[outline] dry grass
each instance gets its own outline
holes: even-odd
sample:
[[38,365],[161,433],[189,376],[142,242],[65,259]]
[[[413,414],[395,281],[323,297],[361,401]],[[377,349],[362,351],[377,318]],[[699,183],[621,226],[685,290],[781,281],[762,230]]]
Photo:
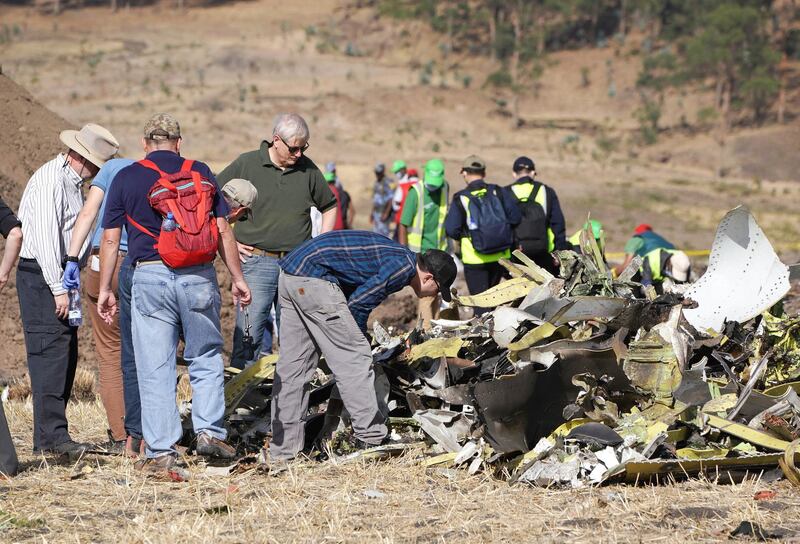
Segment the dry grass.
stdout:
[[[95,373],[84,368],[77,368],[72,390],[71,398],[77,401],[93,401],[96,397],[96,382]],[[32,395],[30,377],[27,373],[11,381],[8,384],[8,399],[11,400],[23,401]]]
[[[566,538],[583,541],[720,541],[743,520],[751,520],[772,531],[784,531],[787,536],[800,533],[800,494],[786,482],[764,483],[754,480],[726,487],[702,480],[652,487],[619,486],[577,490],[550,490],[512,486],[480,476],[470,477],[463,471],[425,471],[411,455],[385,462],[357,462],[345,465],[299,464],[277,477],[254,472],[228,477],[209,477],[201,465],[192,465],[193,481],[181,484],[150,481],[135,473],[129,460],[93,456],[80,479],[69,480],[76,467],[56,465],[30,455],[31,406],[29,402],[9,402],[6,411],[24,467],[23,473],[11,481],[0,482],[0,529],[5,541],[113,542],[332,542],[562,541]],[[80,440],[103,440],[105,426],[104,415],[99,402],[78,402],[68,406],[73,435]],[[755,491],[773,489],[778,496],[770,501],[753,501]],[[367,498],[365,490],[379,490],[385,497]]]

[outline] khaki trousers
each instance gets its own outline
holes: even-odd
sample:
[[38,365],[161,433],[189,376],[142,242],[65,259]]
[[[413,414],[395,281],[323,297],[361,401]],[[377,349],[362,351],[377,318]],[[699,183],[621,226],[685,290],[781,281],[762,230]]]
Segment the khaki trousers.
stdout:
[[[99,294],[100,274],[89,267],[85,289],[89,304],[83,308],[90,316],[95,347],[99,370],[99,393],[107,415],[111,435],[115,441],[126,440],[126,433],[124,423],[125,412],[123,379],[121,361],[121,355],[120,332],[117,313],[114,317],[112,324],[107,324],[99,315],[97,309],[97,302]],[[120,266],[123,260],[123,256],[118,256],[116,268],[113,273],[112,288],[114,295],[118,296],[118,278]],[[95,259],[94,255],[90,260]]]
[[440,295],[436,295],[427,297],[420,297],[418,303],[418,317],[423,320],[423,329],[430,329],[432,319],[438,319],[440,310]]
[[373,363],[370,345],[351,314],[344,295],[338,285],[325,280],[280,273],[278,292],[281,313],[280,330],[280,357],[277,363],[273,386],[271,411],[273,436],[269,452],[273,459],[291,459],[303,449],[305,438],[305,420],[307,415],[310,389],[306,386],[314,376],[320,355],[324,355],[327,364],[334,376],[337,388],[345,408],[350,415],[355,436],[367,444],[379,445],[387,435],[386,416],[380,409],[375,391]]

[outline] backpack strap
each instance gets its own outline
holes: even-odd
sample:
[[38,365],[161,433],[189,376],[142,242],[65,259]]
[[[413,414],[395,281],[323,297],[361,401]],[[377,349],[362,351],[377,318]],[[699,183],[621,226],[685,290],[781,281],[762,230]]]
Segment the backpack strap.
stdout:
[[152,233],[147,229],[137,222],[128,214],[126,214],[127,221],[138,230],[156,240],[156,242],[153,246],[154,249],[158,249],[158,237]]
[[153,161],[146,159],[142,159],[137,163],[147,168],[156,171],[162,178],[168,175],[159,168]]

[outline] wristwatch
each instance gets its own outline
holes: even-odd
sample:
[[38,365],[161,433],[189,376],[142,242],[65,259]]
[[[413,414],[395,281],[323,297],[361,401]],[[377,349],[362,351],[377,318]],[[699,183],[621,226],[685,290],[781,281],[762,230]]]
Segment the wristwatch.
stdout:
[[62,260],[62,269],[66,269],[66,263],[68,262],[72,262],[79,263],[80,261],[78,257],[77,256],[73,256],[67,255]]

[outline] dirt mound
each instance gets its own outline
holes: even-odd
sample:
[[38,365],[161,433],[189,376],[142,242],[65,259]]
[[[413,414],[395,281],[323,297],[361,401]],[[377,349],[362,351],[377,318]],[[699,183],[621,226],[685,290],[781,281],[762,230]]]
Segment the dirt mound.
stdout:
[[[30,176],[38,167],[58,153],[62,146],[57,138],[60,131],[71,126],[68,122],[39,103],[23,88],[7,77],[0,73],[0,110],[3,114],[0,118],[0,195],[16,211],[24,188]],[[13,274],[0,299],[0,336],[4,340],[0,345],[0,382],[24,373],[26,369],[24,339],[20,323],[19,310]],[[89,327],[83,327],[82,342],[88,340]]]

